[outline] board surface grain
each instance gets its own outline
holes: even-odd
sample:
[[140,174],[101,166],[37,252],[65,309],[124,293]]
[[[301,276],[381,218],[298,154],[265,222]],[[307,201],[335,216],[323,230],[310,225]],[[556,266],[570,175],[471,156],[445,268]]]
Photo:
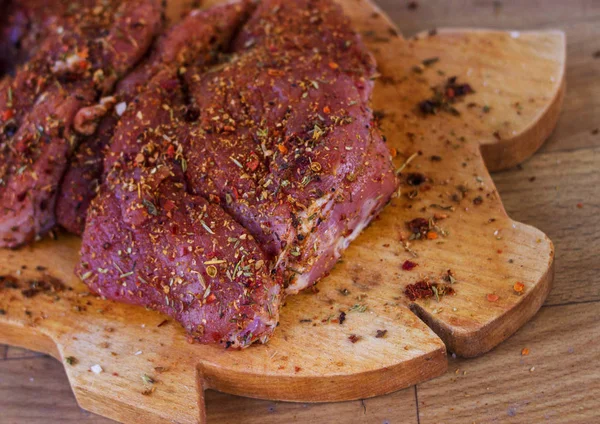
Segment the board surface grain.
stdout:
[[[396,165],[400,168],[408,158],[413,157],[402,173],[419,172],[429,179],[415,196],[407,188],[351,246],[330,276],[318,284],[318,293],[305,293],[289,298],[282,312],[281,325],[270,343],[240,352],[227,352],[218,347],[187,344],[183,330],[172,322],[162,325],[164,317],[142,309],[108,302],[88,295],[83,285],[71,273],[77,258],[79,240],[65,236],[16,251],[0,251],[0,274],[17,276],[21,283],[50,275],[73,289],[24,299],[19,290],[9,289],[1,293],[0,306],[7,313],[0,317],[0,337],[2,341],[54,354],[57,358],[75,357],[76,363],[65,367],[79,403],[85,408],[122,421],[162,421],[195,422],[203,416],[203,387],[259,398],[304,401],[335,401],[377,396],[440,375],[446,368],[446,349],[468,357],[486,352],[510,335],[535,313],[549,292],[553,266],[553,245],[541,232],[508,219],[481,157],[480,145],[493,146],[483,150],[488,166],[497,169],[529,156],[544,140],[554,126],[564,90],[564,35],[559,32],[510,33],[466,30],[439,30],[436,36],[421,35],[409,42],[398,36],[382,14],[365,2],[343,1],[343,5],[378,60],[381,75],[372,98],[390,147],[397,149]],[[423,117],[415,106],[431,95],[431,87],[454,75],[477,91],[455,105],[461,116],[444,113]],[[410,304],[403,294],[405,286],[427,276],[437,278],[450,268],[456,277],[456,295]],[[429,218],[437,213],[449,215],[437,223],[449,235],[432,240],[407,241],[406,222],[417,217]],[[412,69],[431,56],[440,60],[416,72]],[[409,259],[419,264],[413,271],[403,271],[400,266]],[[517,295],[512,288],[517,280],[526,286],[523,295]],[[343,326],[336,321],[341,311],[348,313]],[[99,375],[89,371],[90,367],[97,364],[104,370]],[[377,330],[387,330],[384,338],[376,338]],[[353,334],[360,338],[355,344],[348,340]],[[499,297],[490,303],[489,294]],[[144,375],[156,381],[150,385]]]

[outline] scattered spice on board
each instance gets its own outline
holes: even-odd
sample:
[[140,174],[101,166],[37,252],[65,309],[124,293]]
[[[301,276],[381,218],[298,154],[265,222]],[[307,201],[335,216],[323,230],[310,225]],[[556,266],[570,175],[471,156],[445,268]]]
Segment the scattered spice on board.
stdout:
[[417,9],[419,5],[418,4],[416,1],[410,1],[407,6],[408,9],[412,11]]
[[593,57],[596,59],[600,59],[600,50],[599,50],[595,52],[594,51]]
[[354,304],[350,309],[350,311],[354,311],[358,312],[363,313],[367,310],[368,306],[367,305],[359,304]]
[[403,263],[402,268],[403,270],[408,271],[412,270],[413,269],[419,265],[413,261],[407,260]]
[[154,386],[150,388],[142,391],[141,394],[145,396],[150,396],[156,390],[156,386],[155,388]]
[[513,286],[513,290],[518,294],[522,294],[523,293],[525,288],[524,284],[520,282],[516,282]]
[[497,302],[499,300],[499,296],[496,294],[490,293],[486,295],[488,302]]
[[376,333],[375,337],[378,338],[382,338],[386,336],[387,332],[387,330],[377,330]]
[[600,133],[600,129],[598,128],[596,128],[590,132],[592,133],[590,134],[594,135],[598,135]]
[[447,284],[432,283],[422,280],[416,283],[407,285],[404,292],[411,302],[420,299],[427,299],[435,296],[438,301],[444,296],[455,294],[455,290]]
[[442,276],[442,278],[443,280],[448,282],[451,284],[455,284],[457,281],[454,273],[452,270],[448,269]]
[[359,341],[362,337],[355,334],[351,334],[348,338],[353,344]]
[[145,383],[149,384],[153,384],[157,381],[155,379],[150,376],[146,375],[148,374],[143,374],[142,377],[141,377],[144,382]]
[[428,99],[421,101],[418,105],[421,112],[425,115],[431,115],[435,114],[439,111],[444,111],[456,116],[460,115],[460,112],[454,108],[453,104],[468,94],[471,94],[475,92],[469,84],[458,84],[456,75],[448,79],[443,87],[441,86],[432,87],[433,96]]
[[65,358],[65,362],[69,365],[74,365],[78,362],[76,358],[72,356],[68,356]]
[[577,208],[582,209],[583,207],[583,203],[577,203]]
[[530,352],[529,348],[526,347],[522,349],[521,354],[523,356],[528,356]]
[[15,289],[19,287],[18,282],[16,279],[10,276],[4,276],[0,275],[0,288],[2,288]]
[[46,276],[42,279],[38,280],[32,280],[28,282],[28,288],[21,291],[22,295],[27,298],[33,297],[40,293],[45,293],[45,294],[61,292],[65,289],[65,285],[59,280],[53,277]]
[[342,289],[338,289],[338,291],[341,295],[346,296],[347,296],[351,293],[350,292],[347,288],[340,288]]
[[342,311],[340,314],[339,319],[338,318],[340,326],[342,324],[343,324],[346,319],[346,313]]

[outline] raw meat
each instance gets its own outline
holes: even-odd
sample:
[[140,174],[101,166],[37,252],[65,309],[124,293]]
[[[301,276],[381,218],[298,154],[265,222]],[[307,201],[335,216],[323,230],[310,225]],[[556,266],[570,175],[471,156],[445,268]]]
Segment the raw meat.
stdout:
[[143,2],[98,1],[74,3],[75,7],[57,23],[50,24],[46,29],[48,36],[26,64],[18,69],[14,77],[6,76],[0,84],[0,247],[16,247],[29,241],[55,227],[55,206],[59,185],[72,153],[94,117],[86,114],[86,110],[102,97],[110,93],[114,84],[142,58],[159,28],[162,10],[159,0],[150,0]]
[[[75,234],[82,234],[89,205],[102,178],[104,153],[108,153],[105,166],[107,173],[116,158],[121,155],[121,140],[117,140],[112,148],[106,152],[120,116],[136,95],[155,74],[166,66],[181,70],[191,64],[210,63],[221,49],[228,45],[233,33],[246,18],[252,7],[250,2],[233,3],[203,11],[195,10],[188,14],[179,24],[175,25],[158,39],[150,56],[118,84],[115,95],[117,107],[101,120],[95,133],[83,141],[71,162],[63,181],[56,209],[57,221],[62,227]],[[133,140],[134,152],[140,147],[137,141]]]

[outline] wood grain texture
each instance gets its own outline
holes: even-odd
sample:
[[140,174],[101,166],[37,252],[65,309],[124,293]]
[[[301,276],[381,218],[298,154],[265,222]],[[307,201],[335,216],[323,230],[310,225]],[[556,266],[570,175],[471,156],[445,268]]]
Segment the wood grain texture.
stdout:
[[[458,273],[457,297],[443,299],[441,306],[429,301],[413,307],[442,337],[450,348],[466,356],[485,352],[516,330],[538,309],[549,288],[552,245],[538,230],[508,220],[479,154],[478,144],[496,131],[493,120],[470,112],[461,104],[462,117],[438,116],[418,120],[413,108],[441,78],[432,70],[416,75],[409,69],[433,51],[443,58],[435,69],[468,72],[468,67],[456,68],[451,48],[464,53],[465,43],[483,44],[489,39],[488,54],[503,48],[543,68],[556,78],[536,87],[536,104],[525,112],[546,129],[532,140],[536,147],[554,124],[545,111],[560,99],[563,63],[563,40],[559,33],[528,34],[519,41],[505,34],[458,34],[459,38],[439,36],[408,44],[391,36],[382,18],[366,13],[359,2],[347,2],[348,10],[375,52],[389,86],[375,90],[375,108],[386,111],[383,126],[391,145],[399,149],[398,165],[417,148],[424,153],[407,168],[427,174],[433,189],[414,200],[398,199],[350,250],[331,276],[320,284],[319,294],[292,297],[285,308],[279,334],[265,347],[257,347],[235,356],[208,347],[186,346],[181,331],[173,325],[154,329],[161,316],[79,295],[82,288],[69,274],[56,275],[77,289],[61,295],[62,301],[44,299],[43,304],[12,297],[8,319],[13,327],[32,331],[30,341],[6,331],[6,341],[46,350],[62,357],[76,353],[87,362],[66,368],[81,406],[124,421],[173,419],[183,422],[198,419],[202,412],[198,407],[197,376],[192,372],[199,357],[205,357],[199,369],[204,386],[241,394],[267,398],[320,401],[360,398],[388,392],[438,374],[445,369],[444,347],[440,340],[410,312],[401,294],[403,286],[414,281],[418,274],[402,275],[398,270],[409,254],[398,246],[400,233],[415,210],[447,196],[449,184],[465,184],[488,195],[480,208],[464,205],[473,200],[471,193],[444,224],[452,234],[447,244],[420,242],[414,244],[422,274],[437,274],[450,267]],[[39,264],[41,254],[56,269],[64,269],[75,260],[76,240],[64,238],[58,249],[55,242],[24,250],[6,261],[13,272],[22,263]],[[140,375],[164,358],[168,358],[170,372],[160,376],[156,392],[149,396],[140,395],[145,389]],[[353,314],[343,328],[329,320],[358,301],[368,306],[368,314]],[[559,53],[552,68],[530,41],[536,38]],[[488,90],[483,78],[465,76],[477,90],[472,100],[484,104]],[[504,140],[528,130],[529,119],[511,119],[511,133]],[[519,297],[510,292],[515,279],[526,281],[527,294]],[[443,150],[443,170],[424,159]],[[115,353],[100,377],[88,372],[93,363],[104,364]],[[304,344],[304,352],[293,352],[297,366],[289,360],[287,346]],[[497,256],[500,249],[521,258],[514,265]],[[306,340],[306,330],[297,322],[309,318],[318,326],[310,328],[311,340]],[[501,300],[491,307],[484,297],[488,292],[498,292]],[[348,334],[362,332],[363,340],[354,345],[348,343]],[[384,340],[374,338],[375,329],[388,329],[388,336]],[[25,319],[10,314],[25,308],[33,315]],[[511,105],[498,101],[494,109],[500,113]],[[351,288],[352,297],[341,298],[340,288]],[[516,101],[529,99],[533,92],[525,90],[521,99],[515,91]],[[343,357],[343,362],[328,355],[322,346]],[[454,133],[454,145],[439,137]],[[389,270],[379,267],[380,259],[392,264]],[[496,219],[492,232],[486,223],[491,216]],[[321,311],[326,315],[308,316],[306,311]],[[408,139],[407,133],[416,134],[417,142]],[[67,316],[77,311],[77,323]],[[58,352],[48,345],[57,341]],[[132,342],[144,348],[133,351]],[[286,364],[279,370],[278,358]],[[493,232],[502,232],[501,241]],[[160,405],[170,404],[168,412]],[[323,353],[315,359],[315,350]]]
[[[600,359],[600,320],[597,303],[544,308],[531,322],[508,341],[484,357],[469,361],[459,359],[451,361],[449,372],[441,378],[419,385],[418,390],[420,424],[458,422],[485,422],[530,423],[550,422],[591,423],[600,421],[600,414],[595,397],[600,393],[600,381],[595,365]],[[521,353],[525,347],[530,353],[525,356]]]

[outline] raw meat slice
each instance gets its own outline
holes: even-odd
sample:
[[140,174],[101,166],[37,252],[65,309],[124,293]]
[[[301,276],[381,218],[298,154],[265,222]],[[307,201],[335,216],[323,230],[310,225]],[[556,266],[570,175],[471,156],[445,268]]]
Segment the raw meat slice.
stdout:
[[121,155],[119,140],[108,153],[105,167],[102,166],[104,153],[111,139],[120,116],[133,98],[155,74],[165,67],[172,67],[182,72],[190,64],[210,63],[219,51],[229,44],[231,37],[248,15],[253,6],[251,2],[245,1],[227,4],[206,10],[193,10],[178,24],[174,26],[158,39],[150,56],[118,84],[115,95],[118,108],[104,117],[99,124],[96,133],[82,142],[72,161],[63,181],[56,209],[57,221],[62,227],[75,234],[82,234],[88,207],[95,194],[105,168],[107,173],[116,158]]
[[282,293],[280,281],[270,275],[271,264],[251,235],[218,206],[199,196],[188,193],[183,171],[186,165],[185,153],[178,141],[179,135],[190,130],[185,120],[184,96],[175,72],[167,69],[158,73],[125,114],[116,131],[115,139],[122,137],[143,140],[144,145],[131,155],[124,155],[116,161],[90,208],[82,246],[82,263],[77,272],[93,291],[108,298],[152,308],[173,317],[181,323],[192,337],[202,342],[220,342],[228,347],[243,348],[258,340],[265,342],[277,324]]
[[15,247],[28,242],[52,228],[55,223],[55,205],[59,185],[72,152],[81,139],[78,132],[86,128],[88,117],[80,111],[92,105],[103,92],[111,91],[112,84],[140,59],[149,46],[158,28],[161,17],[160,0],[150,0],[145,2],[83,2],[48,30],[51,35],[46,38],[36,54],[17,72],[14,78],[5,78],[0,86],[0,247]]
[[369,104],[376,64],[337,5],[327,0],[264,1],[238,34],[230,49],[231,54],[210,68],[202,57],[189,59],[185,67],[162,65],[150,82],[141,87],[116,128],[106,161],[108,176],[91,205],[83,241],[80,277],[95,291],[108,298],[151,307],[178,319],[194,339],[242,348],[256,341],[266,342],[276,325],[282,297],[313,284],[330,270],[342,252],[390,199],[398,184],[387,149],[375,125]]
[[327,0],[262,1],[233,44],[235,55],[231,61],[207,72],[202,69],[186,74],[192,96],[201,112],[200,129],[185,140],[188,157],[187,176],[192,192],[220,201],[224,209],[251,232],[285,275],[286,293],[295,293],[314,283],[331,269],[346,247],[388,202],[398,185],[387,149],[373,121],[373,114],[368,105],[375,73],[374,60],[337,5]]

